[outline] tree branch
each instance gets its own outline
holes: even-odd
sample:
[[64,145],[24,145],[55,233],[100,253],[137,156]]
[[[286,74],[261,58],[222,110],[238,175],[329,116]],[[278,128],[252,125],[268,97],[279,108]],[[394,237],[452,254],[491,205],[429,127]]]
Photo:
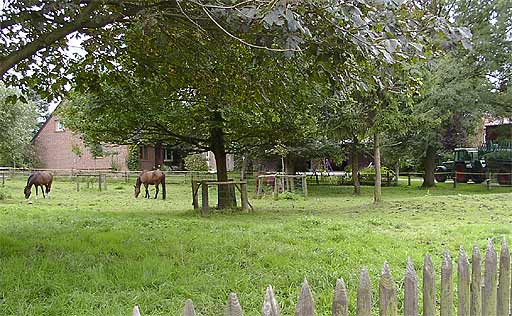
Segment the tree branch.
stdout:
[[50,45],[55,42],[64,38],[68,35],[80,29],[81,26],[87,22],[90,18],[91,13],[95,11],[99,7],[100,3],[96,1],[91,1],[77,17],[75,21],[67,24],[51,32],[42,35],[37,39],[27,44],[20,49],[0,59],[1,62],[0,67],[0,78],[4,76],[6,72],[20,62],[28,58],[36,53],[40,50]]

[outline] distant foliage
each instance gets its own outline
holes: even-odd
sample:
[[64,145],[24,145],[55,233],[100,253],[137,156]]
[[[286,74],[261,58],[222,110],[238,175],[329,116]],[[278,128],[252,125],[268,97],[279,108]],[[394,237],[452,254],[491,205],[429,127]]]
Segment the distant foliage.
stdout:
[[193,171],[208,171],[208,167],[206,158],[199,154],[193,154],[186,157],[185,158],[185,166],[186,170]]
[[136,145],[129,145],[128,148],[128,155],[126,161],[129,170],[138,170],[139,168],[139,158],[138,160],[139,154],[139,147]]
[[113,157],[111,160],[111,169],[114,171],[119,171],[120,169],[119,163],[118,163],[116,159],[115,161]]
[[37,124],[37,114],[35,102],[26,99],[18,89],[7,87],[0,82],[0,165],[7,166],[32,166],[34,156],[31,144],[32,137]]
[[4,191],[1,187],[0,190],[0,201],[5,200],[9,198],[11,197],[5,192]]

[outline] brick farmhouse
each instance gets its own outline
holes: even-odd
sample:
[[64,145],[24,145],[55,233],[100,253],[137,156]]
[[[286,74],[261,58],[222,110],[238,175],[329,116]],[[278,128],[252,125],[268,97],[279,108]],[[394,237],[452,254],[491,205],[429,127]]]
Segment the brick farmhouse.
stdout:
[[[104,156],[95,158],[82,139],[81,135],[65,128],[56,114],[52,114],[38,131],[32,140],[41,168],[48,169],[115,170],[123,171],[128,170],[127,162],[128,154],[128,145],[121,145],[103,144],[103,148]],[[138,154],[139,170],[150,170],[158,168],[165,165],[178,170],[183,168],[183,157],[184,153],[164,145],[150,146],[145,146],[141,145],[138,149]],[[216,172],[214,154],[206,151],[203,155],[207,161],[209,172]],[[229,172],[234,169],[234,160],[233,155],[228,155],[227,159]]]
[[[57,115],[52,114],[42,126],[33,138],[32,143],[36,152],[41,167],[47,169],[69,169],[92,170],[110,170],[114,169],[123,171],[128,169],[127,165],[128,149],[128,145],[103,145],[104,156],[95,158],[83,141],[80,135],[65,128],[61,123]],[[167,156],[173,156],[160,146],[155,147],[151,146],[139,146],[139,170],[150,170],[167,162]]]

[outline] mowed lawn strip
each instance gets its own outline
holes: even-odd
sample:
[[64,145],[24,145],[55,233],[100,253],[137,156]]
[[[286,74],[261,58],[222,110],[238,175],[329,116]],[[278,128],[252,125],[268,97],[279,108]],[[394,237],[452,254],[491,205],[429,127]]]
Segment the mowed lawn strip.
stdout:
[[[203,218],[193,211],[189,184],[167,184],[168,200],[133,199],[133,183],[111,182],[106,192],[84,187],[77,193],[75,183],[57,180],[49,200],[31,198],[32,204],[23,198],[23,179],[9,180],[1,191],[6,197],[0,201],[0,310],[3,315],[130,315],[132,306],[139,304],[143,315],[180,315],[185,299],[192,298],[199,315],[222,315],[229,292],[236,292],[246,315],[259,315],[267,284],[273,285],[283,315],[293,315],[302,282],[306,277],[312,288],[318,315],[329,315],[334,286],[337,278],[343,277],[349,289],[351,313],[355,311],[355,295],[361,268],[368,267],[372,281],[375,302],[378,290],[377,283],[384,261],[389,262],[396,285],[401,288],[407,257],[411,257],[420,276],[424,254],[432,255],[439,281],[440,262],[443,251],[448,248],[455,260],[461,244],[469,253],[474,242],[484,250],[487,238],[494,238],[498,250],[502,238],[512,239],[512,189],[495,187],[488,190],[483,185],[461,184],[455,189],[448,183],[429,190],[418,189],[419,181],[411,186],[383,188],[384,204],[372,206],[371,187],[363,187],[363,196],[353,197],[350,187],[309,185],[310,197],[306,200],[298,194],[276,201],[269,197],[257,200],[252,193],[249,199],[256,209],[254,213],[222,212]],[[216,193],[211,190],[211,205],[215,204]]]

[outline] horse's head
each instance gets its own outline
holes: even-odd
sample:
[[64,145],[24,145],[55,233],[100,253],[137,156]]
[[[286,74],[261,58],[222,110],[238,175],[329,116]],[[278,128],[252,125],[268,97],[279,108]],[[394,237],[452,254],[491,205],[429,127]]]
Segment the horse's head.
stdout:
[[134,185],[135,190],[134,195],[135,198],[137,198],[140,193],[140,186]]
[[28,199],[30,197],[31,193],[31,188],[28,186],[27,185],[24,189],[24,194],[26,199]]

